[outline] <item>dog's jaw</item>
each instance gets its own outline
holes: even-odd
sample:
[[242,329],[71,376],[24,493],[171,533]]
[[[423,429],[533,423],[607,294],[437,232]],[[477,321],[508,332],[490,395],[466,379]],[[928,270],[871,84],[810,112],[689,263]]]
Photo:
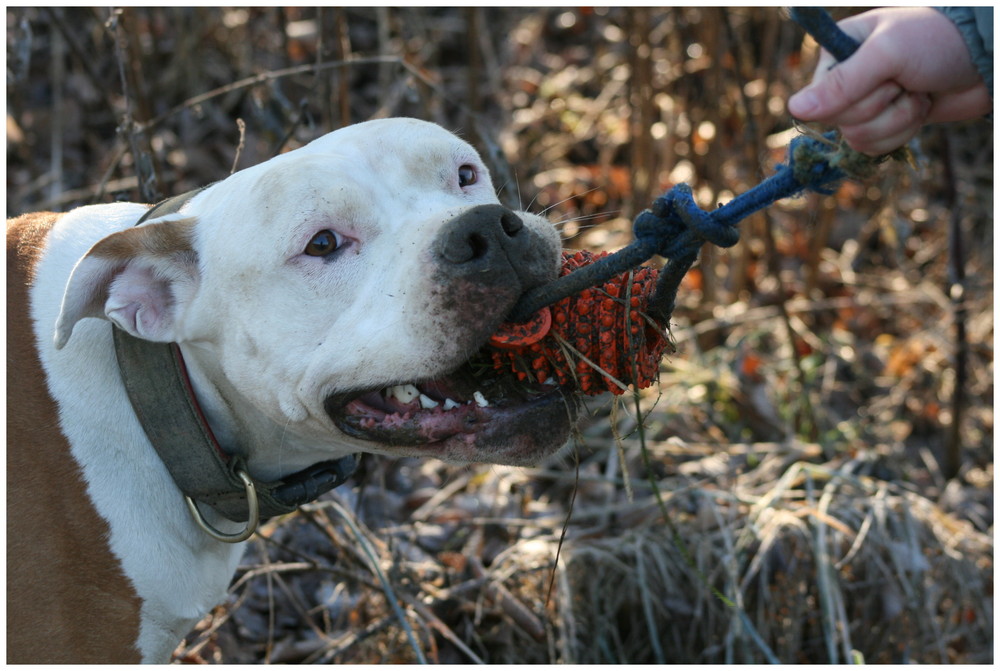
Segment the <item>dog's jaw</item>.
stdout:
[[575,396],[553,385],[521,382],[512,375],[499,375],[491,369],[487,360],[475,358],[448,375],[424,382],[402,382],[379,389],[334,394],[327,399],[325,406],[331,420],[339,430],[352,437],[367,442],[366,450],[398,455],[434,457],[453,463],[484,462],[512,465],[534,465],[563,445],[568,437],[577,409]]

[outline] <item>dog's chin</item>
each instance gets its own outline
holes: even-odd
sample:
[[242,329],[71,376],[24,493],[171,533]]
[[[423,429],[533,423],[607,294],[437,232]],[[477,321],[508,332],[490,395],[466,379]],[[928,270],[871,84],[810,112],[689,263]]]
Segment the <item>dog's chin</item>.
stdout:
[[521,466],[537,464],[562,446],[568,438],[577,412],[577,396],[556,386],[519,381],[511,375],[497,375],[485,361],[467,363],[456,371],[432,380],[407,381],[381,388],[337,393],[326,399],[325,408],[336,427],[346,435],[366,442],[368,451],[399,456],[430,456],[454,463],[479,462]]

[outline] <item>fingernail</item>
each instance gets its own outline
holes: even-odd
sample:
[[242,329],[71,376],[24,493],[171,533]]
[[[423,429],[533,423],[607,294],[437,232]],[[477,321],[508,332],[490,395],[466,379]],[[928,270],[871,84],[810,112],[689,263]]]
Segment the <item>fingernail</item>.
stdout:
[[808,89],[803,89],[791,97],[788,102],[788,108],[790,113],[794,116],[808,118],[819,106],[819,101],[814,92]]

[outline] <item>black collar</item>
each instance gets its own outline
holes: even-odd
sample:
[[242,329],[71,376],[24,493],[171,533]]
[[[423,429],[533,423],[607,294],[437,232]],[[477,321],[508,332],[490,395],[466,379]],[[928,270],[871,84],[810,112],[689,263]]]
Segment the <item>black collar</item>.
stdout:
[[[257,526],[257,519],[286,514],[346,481],[355,470],[357,463],[356,455],[317,464],[275,482],[259,482],[248,475],[243,457],[230,454],[219,445],[196,400],[179,348],[176,343],[157,343],[139,339],[114,326],[114,345],[121,375],[133,408],[146,434],[177,485],[185,496],[198,524],[217,539],[232,542],[243,540],[251,535]],[[230,535],[215,531],[200,516],[195,501],[207,504],[231,521],[248,523],[243,533]],[[135,225],[140,225],[149,218],[176,212],[201,189],[164,201],[150,209]]]

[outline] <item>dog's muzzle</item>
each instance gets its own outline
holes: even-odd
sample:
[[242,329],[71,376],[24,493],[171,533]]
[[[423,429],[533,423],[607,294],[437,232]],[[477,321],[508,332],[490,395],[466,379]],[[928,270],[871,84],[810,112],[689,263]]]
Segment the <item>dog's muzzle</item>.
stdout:
[[335,394],[326,400],[326,410],[336,426],[347,435],[392,448],[399,454],[435,456],[451,461],[534,464],[566,442],[577,406],[571,392],[560,389],[555,383],[542,384],[513,373],[494,370],[489,353],[480,351],[519,297],[528,289],[553,280],[558,274],[559,250],[513,211],[496,204],[476,206],[445,223],[429,247],[433,267],[428,294],[432,307],[427,316],[427,334],[454,352],[433,379],[401,379],[376,389],[357,389]]
[[536,233],[527,228],[516,213],[500,205],[490,204],[474,207],[446,223],[433,245],[439,281],[443,283],[469,281],[483,287],[511,289],[513,284],[520,293],[554,279],[557,271],[551,255]]

